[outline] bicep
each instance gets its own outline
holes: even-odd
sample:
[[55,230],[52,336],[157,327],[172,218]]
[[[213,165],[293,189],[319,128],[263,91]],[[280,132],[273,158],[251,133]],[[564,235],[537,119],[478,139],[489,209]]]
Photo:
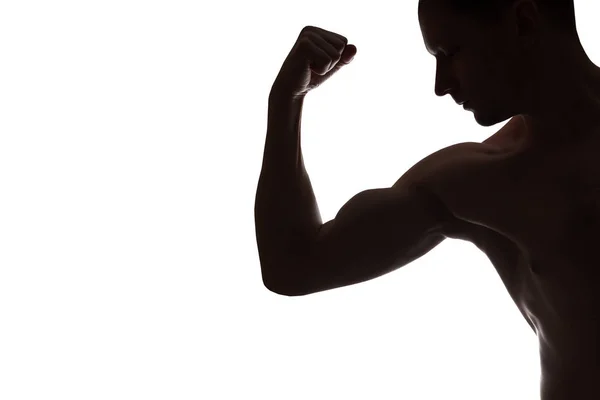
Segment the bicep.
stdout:
[[335,218],[322,225],[301,266],[297,270],[301,275],[297,277],[302,293],[306,294],[354,284],[372,279],[388,273],[419,258],[443,241],[445,237],[442,233],[446,215],[438,208],[439,204],[427,194],[414,187],[410,189],[402,188],[372,189],[361,192],[348,201],[339,211]]

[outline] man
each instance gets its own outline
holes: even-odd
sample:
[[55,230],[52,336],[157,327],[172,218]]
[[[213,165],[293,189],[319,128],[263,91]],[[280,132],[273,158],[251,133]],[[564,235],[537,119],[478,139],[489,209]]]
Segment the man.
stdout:
[[304,295],[366,281],[400,268],[430,251],[447,237],[471,241],[488,256],[519,309],[539,338],[542,373],[541,382],[542,400],[600,399],[600,285],[600,253],[596,252],[600,237],[600,117],[600,70],[586,55],[576,33],[572,0],[492,0],[480,3],[463,0],[424,0],[419,3],[419,20],[426,48],[437,60],[435,91],[438,96],[449,94],[471,112],[479,124],[487,127],[511,118],[499,131],[481,143],[461,143],[442,149],[417,163],[389,188],[366,190],[352,197],[331,221],[322,222],[300,149],[300,120],[303,101],[307,93],[351,61],[358,50],[342,36],[314,27],[304,27],[270,91],[267,139],[255,207],[256,233],[264,285],[273,292],[290,296]]

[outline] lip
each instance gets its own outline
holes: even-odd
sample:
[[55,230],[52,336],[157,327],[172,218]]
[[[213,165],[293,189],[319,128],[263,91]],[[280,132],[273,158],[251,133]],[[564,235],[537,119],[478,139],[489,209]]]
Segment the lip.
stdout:
[[467,104],[468,106],[468,101],[462,103],[464,109],[465,107],[466,109]]

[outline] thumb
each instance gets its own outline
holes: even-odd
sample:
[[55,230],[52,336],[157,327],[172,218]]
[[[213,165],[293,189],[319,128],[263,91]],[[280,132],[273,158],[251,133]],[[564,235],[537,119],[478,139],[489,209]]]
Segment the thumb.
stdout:
[[351,44],[350,44],[345,47],[345,48],[341,56],[341,58],[339,62],[344,64],[348,64],[352,61],[355,56],[357,52],[357,47]]
[[350,63],[353,59],[357,52],[357,48],[353,45],[347,45],[342,54],[340,59],[332,69],[325,74],[325,77],[329,78],[328,77],[334,74],[339,70]]

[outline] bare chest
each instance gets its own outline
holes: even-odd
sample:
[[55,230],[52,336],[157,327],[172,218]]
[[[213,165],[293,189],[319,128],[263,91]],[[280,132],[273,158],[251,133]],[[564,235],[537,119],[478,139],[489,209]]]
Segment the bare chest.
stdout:
[[541,341],[549,346],[548,353],[562,349],[573,357],[580,353],[574,346],[581,345],[581,353],[600,340],[600,140],[565,151],[529,159],[522,157],[498,157],[497,162],[475,177],[466,178],[462,184],[471,186],[457,189],[469,192],[468,200],[455,198],[447,191],[445,199],[456,216],[463,222],[464,235],[487,254],[516,304],[526,319],[535,326]]

